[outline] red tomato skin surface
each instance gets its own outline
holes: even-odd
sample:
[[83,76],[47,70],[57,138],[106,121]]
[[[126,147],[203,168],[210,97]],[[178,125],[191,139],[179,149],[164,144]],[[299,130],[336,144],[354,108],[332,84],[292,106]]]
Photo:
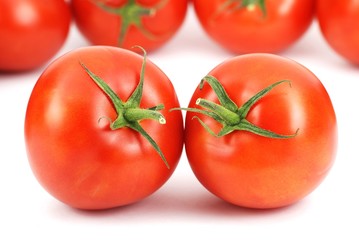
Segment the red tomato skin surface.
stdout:
[[143,58],[135,53],[118,48],[110,47],[88,47],[73,51],[57,59],[43,73],[36,84],[31,95],[28,105],[25,122],[25,138],[29,162],[36,177],[46,190],[59,200],[72,207],[83,209],[104,209],[116,207],[136,202],[150,195],[164,184],[174,171],[180,158],[183,146],[183,124],[181,112],[168,112],[170,108],[179,106],[176,94],[172,85],[164,73],[149,60],[147,62],[141,107],[148,108],[160,103],[165,104],[165,110],[161,111],[168,123],[161,125],[155,120],[143,120],[140,124],[158,144],[170,165],[168,169],[154,148],[138,133],[128,128],[123,128],[116,130],[110,130],[108,120],[99,118],[104,117],[115,119],[116,114],[111,102],[87,74],[80,64],[81,61],[93,72],[102,78],[119,96],[125,102],[139,82],[140,71]]
[[295,43],[307,30],[312,22],[314,14],[315,1],[311,0],[265,0],[267,15],[265,17],[258,6],[251,10],[244,8],[230,12],[225,12],[217,15],[218,10],[227,0],[193,0],[193,2],[196,14],[202,26],[208,35],[215,41],[223,47],[232,52],[241,54],[246,53],[257,53],[259,52],[272,53],[283,51]]
[[359,1],[353,0],[333,0],[329,3],[328,1],[318,0],[316,8],[318,20],[322,34],[330,46],[340,55],[349,61],[359,66]]
[[46,2],[39,0],[2,0],[0,3],[0,71],[23,71],[30,70],[42,66],[54,56],[58,52],[65,42],[68,35],[71,19],[71,15],[69,7],[63,0],[47,0]]
[[[239,106],[261,90],[277,81],[286,79],[291,81],[291,86],[284,84],[278,86],[257,102],[247,116],[247,120],[260,127],[282,134],[294,134],[299,127],[298,135],[290,139],[271,139],[255,135],[249,132],[237,131],[223,137],[213,137],[192,117],[197,116],[216,132],[220,131],[221,125],[210,118],[199,114],[188,112],[186,116],[185,127],[185,147],[189,163],[196,177],[209,191],[228,202],[244,207],[264,209],[281,207],[293,204],[307,195],[317,187],[331,168],[335,159],[337,144],[337,125],[335,113],[328,95],[320,81],[308,70],[302,66],[290,60],[281,57],[268,54],[250,54],[234,58],[226,61],[215,68],[209,74],[217,78],[223,85],[231,99]],[[210,86],[206,83],[202,90],[197,89],[194,93],[188,107],[195,107],[195,100],[200,97],[219,103]]]
[[[181,26],[186,16],[188,4],[186,0],[169,0],[165,6],[157,11],[154,16],[144,16],[141,21],[145,29],[155,36],[154,40],[149,38],[139,31],[137,27],[130,26],[125,36],[124,41],[120,47],[128,49],[132,48],[135,45],[139,45],[146,49],[146,51],[152,51],[162,46],[172,38]],[[72,0],[71,3],[73,13],[76,24],[79,30],[92,45],[100,45],[119,46],[118,42],[119,38],[122,21],[121,17],[104,11],[98,7],[90,0]],[[116,7],[121,7],[128,1],[124,0],[100,0],[109,6]],[[153,7],[161,1],[159,0],[138,0],[135,2],[144,7]]]

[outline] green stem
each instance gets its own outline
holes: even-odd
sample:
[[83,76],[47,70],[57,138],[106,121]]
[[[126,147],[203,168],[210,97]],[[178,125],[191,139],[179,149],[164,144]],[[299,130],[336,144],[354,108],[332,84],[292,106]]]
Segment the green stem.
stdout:
[[214,15],[214,17],[216,17],[222,13],[224,12],[228,12],[231,13],[240,9],[246,8],[250,10],[257,6],[259,7],[263,14],[263,18],[267,16],[267,12],[265,0],[227,0],[220,6]]
[[235,125],[239,123],[240,121],[240,117],[234,112],[233,112],[225,107],[210,101],[207,101],[209,100],[199,98],[198,100],[197,98],[196,104],[202,107],[210,110],[213,112],[214,112],[229,125]]
[[123,115],[125,119],[129,122],[138,122],[142,120],[149,119],[157,120],[160,124],[166,124],[166,121],[163,115],[160,113],[156,111],[152,110],[135,108],[131,108],[124,111]]
[[265,0],[242,0],[242,2],[241,7],[245,7],[249,9],[250,9],[255,6],[258,5],[261,10],[263,14],[263,16],[266,16],[267,14]]

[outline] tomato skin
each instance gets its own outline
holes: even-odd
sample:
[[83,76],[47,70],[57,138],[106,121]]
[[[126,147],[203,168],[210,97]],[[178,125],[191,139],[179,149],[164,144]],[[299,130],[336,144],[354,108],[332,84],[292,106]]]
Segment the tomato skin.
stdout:
[[[139,45],[143,47],[148,51],[154,50],[162,46],[173,37],[182,24],[186,15],[188,2],[185,0],[170,0],[152,16],[144,16],[141,18],[141,22],[146,30],[154,35],[154,39],[149,38],[139,31],[137,27],[130,26],[124,38],[124,42],[119,45],[119,38],[122,21],[121,17],[107,12],[98,7],[90,0],[72,0],[71,3],[73,13],[76,24],[81,33],[88,39],[91,44],[98,45],[118,46],[129,49],[135,45]],[[99,0],[111,7],[120,7],[129,2],[125,0]],[[136,3],[144,7],[153,7],[158,4],[162,0],[137,0]]]
[[194,0],[193,2],[196,14],[202,26],[209,36],[221,46],[235,53],[251,53],[260,52],[273,53],[282,51],[286,49],[296,42],[306,31],[312,22],[315,2],[311,0],[265,0],[267,14],[265,17],[259,7],[250,10],[246,8],[220,13],[217,12],[227,0]]
[[[259,91],[280,80],[290,80],[291,86],[284,84],[275,88],[254,105],[248,116],[247,120],[259,127],[282,134],[294,134],[299,129],[298,136],[288,139],[271,139],[263,137],[244,131],[236,131],[222,137],[215,137],[209,134],[193,116],[198,116],[215,132],[220,131],[221,125],[208,117],[197,113],[187,112],[185,126],[185,147],[189,163],[194,173],[203,186],[217,196],[233,204],[245,207],[261,209],[283,207],[294,203],[306,196],[316,188],[328,173],[335,159],[337,143],[337,125],[335,113],[329,97],[321,82],[308,70],[302,66],[292,61],[278,56],[267,54],[250,54],[236,57],[226,61],[215,68],[209,73],[220,81],[231,99],[240,106]],[[196,89],[188,107],[195,108],[198,97],[219,103],[210,86],[206,83],[202,90]]]
[[174,171],[180,158],[183,145],[183,124],[181,112],[169,112],[170,108],[179,106],[176,94],[171,83],[161,70],[148,60],[147,61],[141,107],[148,108],[160,103],[165,104],[165,109],[161,111],[168,123],[161,125],[156,121],[144,120],[140,123],[161,148],[170,166],[168,169],[150,143],[138,133],[128,128],[123,128],[116,130],[110,130],[107,118],[116,119],[116,113],[110,101],[89,77],[79,63],[81,62],[108,83],[124,102],[130,95],[138,84],[143,57],[129,51],[112,47],[87,47],[73,51],[59,58],[50,65],[40,77],[33,90],[28,105],[25,122],[25,138],[29,162],[35,175],[44,188],[56,198],[73,207],[83,209],[105,209],[129,204],[140,200],[151,194],[164,184]]
[[2,0],[0,4],[0,51],[1,55],[0,60],[0,71],[21,71],[30,70],[42,66],[54,56],[63,45],[68,35],[71,18],[70,10],[67,4],[62,0],[48,0],[45,5],[44,2],[39,0]]
[[340,55],[352,63],[359,65],[359,2],[355,0],[343,0],[345,1],[334,0],[329,3],[326,1],[318,0],[316,8],[318,21],[320,26],[321,31],[325,39],[332,48]]

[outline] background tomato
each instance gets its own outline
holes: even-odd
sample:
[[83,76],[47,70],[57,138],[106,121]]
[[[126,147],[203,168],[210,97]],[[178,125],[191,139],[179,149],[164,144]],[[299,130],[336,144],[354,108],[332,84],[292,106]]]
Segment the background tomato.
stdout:
[[33,171],[41,184],[56,198],[73,207],[87,209],[101,209],[114,207],[131,203],[139,200],[151,194],[166,182],[176,167],[181,154],[183,143],[183,125],[181,113],[169,113],[168,109],[179,106],[176,94],[171,83],[164,73],[151,62],[147,60],[141,108],[150,108],[162,102],[166,108],[162,112],[168,123],[161,125],[157,122],[152,120],[143,120],[140,124],[157,143],[161,149],[170,167],[168,170],[159,155],[147,140],[137,132],[127,127],[115,130],[110,129],[107,118],[114,120],[117,116],[114,107],[108,98],[92,80],[80,64],[80,62],[105,81],[122,100],[126,101],[132,93],[139,82],[140,75],[143,58],[132,52],[118,48],[108,47],[91,47],[75,50],[61,57],[50,65],[40,77],[33,90],[28,105],[25,123],[25,137],[29,161]]
[[68,34],[71,17],[68,5],[62,0],[47,0],[46,2],[38,0],[1,0],[0,5],[0,71],[17,71],[33,69],[42,65],[57,53],[64,43]]
[[311,24],[314,13],[315,0],[264,0],[265,10],[261,9],[260,5],[256,3],[262,1],[250,1],[249,7],[241,7],[244,1],[238,0],[194,0],[193,2],[197,16],[201,24],[210,37],[222,46],[231,51],[238,53],[265,52],[278,52],[287,48],[301,37]]
[[340,55],[355,64],[359,64],[359,1],[355,0],[337,0],[329,1],[317,0],[317,16],[322,34],[331,47]]
[[[295,133],[299,129],[298,135],[289,139],[275,139],[263,137],[244,131],[236,131],[222,137],[215,137],[209,134],[201,124],[192,117],[197,116],[215,132],[219,131],[222,126],[209,117],[196,113],[188,112],[186,117],[185,138],[185,145],[188,159],[193,171],[200,182],[211,192],[223,199],[237,205],[254,208],[272,208],[285,206],[293,203],[301,199],[315,189],[327,174],[331,167],[335,158],[337,142],[337,126],[335,113],[330,99],[325,89],[319,80],[307,69],[293,61],[277,56],[266,54],[251,54],[230,59],[221,64],[209,73],[220,81],[230,97],[239,107],[258,92],[270,85],[281,80],[289,80],[292,85],[282,84],[273,89],[253,106],[247,117],[248,121],[264,129],[286,135]],[[218,103],[216,96],[207,83],[202,90],[196,89],[188,107],[195,108],[197,98],[207,99]]]
[[130,48],[135,45],[139,45],[143,47],[148,51],[153,50],[161,46],[171,38],[177,31],[182,24],[186,14],[188,4],[186,0],[101,0],[94,1],[90,0],[72,0],[71,3],[74,16],[77,25],[80,31],[92,44],[99,45],[103,45],[118,46],[126,48]]

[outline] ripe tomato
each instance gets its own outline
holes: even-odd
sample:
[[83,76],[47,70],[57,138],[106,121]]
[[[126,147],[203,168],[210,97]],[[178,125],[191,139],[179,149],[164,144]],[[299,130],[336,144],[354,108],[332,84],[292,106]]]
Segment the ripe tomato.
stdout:
[[44,1],[37,0],[1,0],[0,5],[0,71],[15,71],[30,70],[42,65],[57,53],[64,43],[68,35],[71,17],[70,10],[67,4],[62,0],[47,0],[45,5]]
[[[185,147],[189,162],[194,173],[198,179],[210,192],[231,203],[249,208],[274,208],[289,205],[301,199],[315,189],[328,173],[335,159],[337,140],[337,125],[335,113],[330,99],[325,89],[319,80],[307,69],[295,62],[278,56],[267,54],[251,54],[233,58],[224,62],[211,71],[209,75],[218,80],[222,85],[232,102],[223,100],[232,110],[228,113],[217,105],[213,106],[204,99],[220,104],[212,87],[204,82],[203,88],[195,91],[189,105],[192,110],[198,104],[212,110],[206,110],[202,107],[197,107],[196,112],[188,112],[186,117],[185,134]],[[254,95],[267,87],[272,85],[272,89],[260,98],[251,99]],[[271,135],[273,137],[264,137],[259,135]],[[219,137],[213,134],[224,135]],[[238,109],[241,105],[246,107]],[[251,100],[251,105],[246,101]],[[238,118],[236,121],[229,121]],[[283,80],[287,82],[277,82]]]
[[226,49],[237,53],[270,52],[270,53],[282,51],[299,39],[311,24],[314,13],[314,6],[315,4],[313,0],[251,0],[247,1],[237,0],[193,0],[195,11],[201,24],[210,37]]
[[[168,109],[179,106],[173,86],[164,73],[150,61],[146,61],[139,55],[124,49],[112,47],[87,47],[70,52],[53,62],[43,73],[34,87],[28,104],[25,122],[25,138],[29,162],[36,177],[48,192],[61,201],[75,208],[88,209],[102,209],[115,207],[135,202],[151,194],[166,182],[176,167],[182,151],[183,141],[183,122],[181,113],[169,113]],[[94,79],[99,79],[106,85],[100,87],[99,83],[95,84]],[[153,118],[162,123],[166,120],[164,125],[146,118]],[[161,102],[166,109],[159,112],[162,108]]]
[[172,37],[183,23],[187,8],[187,0],[92,0],[72,0],[71,3],[76,23],[80,31],[92,44],[99,45],[119,46],[125,48],[130,48],[135,45],[140,45],[149,51],[160,47]]
[[359,64],[359,1],[355,0],[334,0],[329,2],[324,0],[317,0],[317,16],[322,34],[331,47],[339,54],[346,59],[355,64]]

